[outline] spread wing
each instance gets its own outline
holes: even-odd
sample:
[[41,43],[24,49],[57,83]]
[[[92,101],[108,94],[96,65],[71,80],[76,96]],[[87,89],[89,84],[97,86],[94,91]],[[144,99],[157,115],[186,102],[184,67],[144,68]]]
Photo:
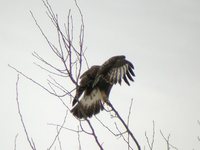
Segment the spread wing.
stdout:
[[[122,79],[123,80],[129,85],[130,85],[129,80],[134,81],[133,78],[135,75],[133,71],[134,67],[131,62],[125,59],[125,56],[114,56],[108,60],[100,66],[93,66],[82,75],[81,78],[80,86],[76,88],[76,94],[74,98],[72,106],[73,105],[75,105],[71,111],[73,115],[80,119],[83,118],[91,117],[96,114],[100,112],[103,108],[103,103],[108,101],[110,91],[113,85],[117,83],[121,84]],[[79,99],[82,94],[83,93],[84,93],[81,99],[79,101]]]
[[135,75],[133,71],[134,69],[134,67],[132,63],[125,59],[125,56],[114,56],[105,62],[100,68],[94,83],[93,86],[94,86],[98,83],[101,78],[105,79],[108,83],[112,84],[116,84],[117,83],[121,84],[122,79],[129,85],[130,85],[129,80],[134,81],[133,78]]

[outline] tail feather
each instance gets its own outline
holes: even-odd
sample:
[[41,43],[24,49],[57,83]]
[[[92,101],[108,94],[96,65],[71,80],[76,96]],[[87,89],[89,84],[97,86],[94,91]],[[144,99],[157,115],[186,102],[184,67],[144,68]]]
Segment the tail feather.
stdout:
[[103,111],[103,105],[101,101],[104,101],[101,93],[99,89],[94,89],[89,95],[85,95],[84,93],[84,95],[78,103],[74,107],[71,111],[74,116],[80,119],[89,117],[89,118],[93,116],[94,115],[98,114],[102,109]]

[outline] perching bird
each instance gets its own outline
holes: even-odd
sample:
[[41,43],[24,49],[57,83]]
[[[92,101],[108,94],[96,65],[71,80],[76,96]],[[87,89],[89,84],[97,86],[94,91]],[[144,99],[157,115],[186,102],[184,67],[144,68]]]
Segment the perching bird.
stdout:
[[[131,62],[130,62],[124,58],[126,57],[122,55],[123,56],[116,56],[112,57],[106,61],[103,65],[99,66],[96,65],[91,67],[91,68],[84,72],[80,77],[81,80],[79,85],[76,90],[76,94],[72,103],[74,107],[71,111],[75,117],[80,118],[78,119],[90,117],[100,112],[100,110],[103,110],[103,104],[108,102],[109,98],[109,94],[111,89],[113,85],[117,83],[121,84],[122,79],[129,85],[130,85],[128,79],[132,81],[134,81],[132,77],[136,76],[135,75],[133,71],[134,67]],[[81,97],[80,101],[79,99],[83,93],[82,99]]]

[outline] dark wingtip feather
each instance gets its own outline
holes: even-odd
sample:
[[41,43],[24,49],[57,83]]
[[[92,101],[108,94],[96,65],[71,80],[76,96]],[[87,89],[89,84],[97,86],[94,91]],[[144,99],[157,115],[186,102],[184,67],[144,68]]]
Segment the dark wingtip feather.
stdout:
[[128,70],[127,73],[126,73],[128,77],[131,81],[134,81],[129,72]]
[[128,69],[132,76],[135,76],[135,73],[134,73],[132,68],[130,66]]
[[123,77],[123,78],[126,83],[130,86],[130,84],[127,79],[125,74]]
[[121,80],[122,82],[121,77],[118,82],[121,86]]
[[127,60],[128,65],[133,69],[134,69],[134,67],[132,63],[128,61]]

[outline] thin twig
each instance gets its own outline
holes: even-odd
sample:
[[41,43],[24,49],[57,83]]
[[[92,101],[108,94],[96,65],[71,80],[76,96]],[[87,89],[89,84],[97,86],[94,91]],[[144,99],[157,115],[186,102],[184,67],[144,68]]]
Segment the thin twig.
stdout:
[[76,6],[78,9],[79,13],[81,17],[81,25],[80,34],[79,38],[80,36],[79,42],[80,48],[79,63],[79,69],[77,79],[77,82],[80,76],[82,65],[83,50],[84,38],[84,27],[85,29],[84,25],[84,21],[82,12],[76,0],[75,1]]
[[17,142],[18,132],[15,137],[14,144],[14,150],[17,150]]
[[170,138],[170,134],[166,137],[168,138],[166,138],[161,130],[160,129],[160,133],[165,141],[167,145],[167,150],[171,150],[169,149],[172,148],[178,150],[178,148],[177,148],[171,144],[170,144],[169,140]]
[[[57,138],[60,150],[62,150],[62,146],[59,134]],[[58,126],[56,127],[57,133],[58,135],[59,129],[57,128],[60,128]]]
[[[76,133],[77,131],[76,129],[73,129],[66,127],[63,126],[62,129],[65,129]],[[47,125],[59,127],[61,127],[61,125],[52,123],[48,123]],[[79,131],[79,132],[83,132],[81,131]]]
[[62,124],[55,137],[53,141],[49,147],[48,150],[50,150],[53,146],[59,135],[66,121],[66,116],[67,118],[68,111],[66,111],[66,115],[65,116]]
[[80,135],[79,126],[77,128],[79,129],[77,130],[78,132],[77,131],[78,139],[79,150],[83,149],[81,147]]
[[58,50],[55,46],[55,45],[51,43],[46,35],[38,23],[35,17],[32,12],[31,10],[30,13],[35,22],[36,25],[45,39],[47,42],[49,46],[52,50],[54,53],[55,54],[59,57],[60,57],[60,54]]
[[85,130],[82,125],[82,121],[80,119],[79,121],[79,125],[81,129],[85,134],[92,135],[92,133]]
[[67,69],[58,69],[58,67],[56,67],[48,62],[37,53],[35,52],[33,52],[32,55],[40,61],[48,66],[56,71],[62,75],[63,73],[63,75],[67,75],[68,76],[69,75],[66,70]]
[[96,142],[100,149],[101,150],[103,150],[103,148],[99,141],[94,129],[91,123],[87,118],[86,120],[89,126],[92,131],[92,134]]
[[[61,91],[70,97],[74,98],[72,97],[75,97],[71,94],[75,89],[75,88],[70,91],[69,91],[65,88],[59,83],[51,76],[49,76],[52,81],[48,80],[50,79],[47,80],[49,84],[53,85],[53,86]],[[58,94],[57,94],[58,96],[60,95]]]
[[124,126],[129,134],[130,134],[131,137],[135,143],[138,149],[139,150],[141,150],[141,148],[137,140],[134,136],[133,134],[125,122],[122,118],[117,111],[109,101],[107,103],[112,109],[115,113],[118,118]]
[[21,122],[26,136],[28,142],[30,147],[31,147],[32,150],[36,150],[36,148],[33,139],[32,141],[32,137],[31,140],[28,134],[28,132],[25,125],[21,111],[19,102],[18,97],[18,90],[19,78],[19,74],[17,75],[16,88],[16,99],[17,105],[18,113],[20,117]]
[[96,116],[95,117],[101,125],[107,129],[112,135],[116,136],[120,136],[122,134],[117,134],[115,133],[107,126]]
[[40,69],[44,70],[49,73],[60,77],[64,77],[65,78],[69,76],[67,74],[64,74],[64,75],[60,73],[56,73],[47,69],[40,65],[34,62],[34,64],[40,68]]
[[[70,109],[65,103],[62,99],[61,97],[57,96],[57,97],[68,110],[70,110]],[[57,94],[50,84],[49,83],[50,88],[51,88],[55,95],[57,95]]]
[[8,66],[24,77],[37,85],[49,93],[57,97],[63,97],[67,95],[67,93],[66,93],[62,95],[57,95],[53,92],[52,92],[48,89],[38,82],[29,77],[22,72],[17,69],[14,67],[8,64]]
[[[131,99],[131,103],[129,109],[129,111],[127,119],[127,127],[129,127],[129,124],[131,112],[132,109],[133,99]],[[130,149],[130,143],[129,139],[130,137],[128,132],[127,142],[128,146],[128,150]]]
[[127,144],[128,145],[128,149],[132,149],[133,150],[133,149],[130,145],[130,143],[128,143],[129,141],[128,142],[124,136],[125,133],[127,133],[127,131],[123,132],[122,133],[115,122],[115,126],[118,131],[120,135]]
[[153,150],[154,141],[155,137],[155,123],[153,120],[153,123],[152,136],[151,144],[150,141],[147,135],[146,131],[145,130],[145,135],[149,149],[152,150]]

